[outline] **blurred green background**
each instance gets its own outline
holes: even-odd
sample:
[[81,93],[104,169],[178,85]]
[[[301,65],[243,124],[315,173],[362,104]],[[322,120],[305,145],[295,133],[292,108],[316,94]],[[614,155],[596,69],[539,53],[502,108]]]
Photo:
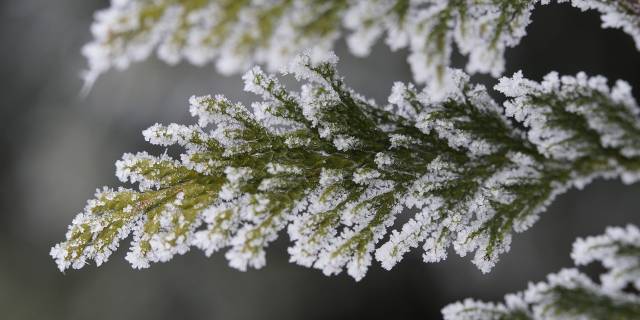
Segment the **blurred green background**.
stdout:
[[[79,75],[86,65],[79,48],[90,39],[89,28],[94,10],[108,6],[108,1],[84,0],[4,0],[0,5],[0,188],[0,319],[352,319],[356,318],[439,319],[442,305],[467,297],[498,301],[506,293],[526,288],[527,281],[541,281],[547,273],[571,266],[570,247],[575,237],[600,233],[606,225],[639,224],[640,185],[624,186],[619,181],[598,181],[581,191],[574,190],[558,198],[533,229],[515,237],[510,251],[490,274],[484,276],[466,259],[452,255],[445,263],[423,264],[418,249],[390,273],[375,265],[363,281],[355,282],[347,276],[325,277],[319,271],[288,264],[286,234],[270,248],[267,267],[242,273],[228,267],[221,253],[208,258],[196,250],[144,271],[132,270],[123,258],[128,242],[102,268],[89,267],[62,275],[48,255],[51,245],[63,239],[68,224],[99,185],[115,186],[114,163],[122,153],[145,150],[161,152],[146,145],[139,131],[157,122],[191,123],[187,110],[187,98],[193,94],[223,93],[231,99],[249,103],[257,98],[243,92],[240,76],[222,77],[210,66],[199,68],[184,64],[172,68],[153,59],[122,72],[113,71],[100,78],[86,99],[78,97],[82,84]],[[582,13],[564,4],[537,8],[523,43],[507,52],[508,75],[522,68],[526,77],[538,80],[552,69],[568,75],[581,71],[629,81],[640,98],[640,55],[630,37],[618,30],[601,30],[597,13]],[[372,56],[362,59],[349,55],[341,39],[336,52],[341,58],[340,69],[354,89],[384,104],[394,81],[411,81],[404,51],[392,53],[383,45],[377,45]],[[476,75],[475,79],[492,86],[496,80]],[[456,57],[456,65],[462,66],[463,59]]]

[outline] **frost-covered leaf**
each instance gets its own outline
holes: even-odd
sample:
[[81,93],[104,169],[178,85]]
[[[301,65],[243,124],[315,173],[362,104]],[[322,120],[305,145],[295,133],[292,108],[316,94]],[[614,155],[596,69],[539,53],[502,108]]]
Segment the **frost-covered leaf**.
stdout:
[[530,285],[526,291],[513,294],[506,294],[504,303],[486,303],[469,299],[451,304],[444,308],[442,312],[445,320],[462,320],[553,319],[595,320],[600,319],[623,320],[640,318],[640,296],[635,292],[624,291],[627,284],[634,284],[637,289],[640,278],[638,272],[640,257],[640,233],[637,227],[630,225],[625,228],[608,228],[604,235],[579,239],[575,242],[572,256],[576,264],[580,265],[594,261],[600,261],[607,270],[601,277],[602,284],[595,283],[586,275],[581,273],[576,269],[564,269],[557,273],[548,275],[546,281]]
[[[147,142],[162,146],[177,146],[184,149],[179,159],[142,153],[125,155],[117,164],[117,175],[123,182],[138,183],[138,189],[101,190],[72,223],[66,240],[51,251],[61,270],[82,267],[89,259],[101,264],[130,232],[134,236],[127,259],[136,267],[146,267],[152,262],[165,261],[196,246],[208,255],[226,247],[230,265],[241,270],[265,266],[265,248],[286,229],[292,242],[289,250],[292,262],[320,269],[327,275],[346,271],[357,280],[364,276],[374,257],[389,270],[411,249],[421,244],[426,262],[443,260],[452,246],[459,255],[474,254],[473,262],[486,273],[496,264],[499,255],[509,250],[512,233],[526,230],[553,199],[572,186],[581,187],[596,177],[622,177],[628,184],[640,178],[640,165],[638,108],[626,84],[620,81],[610,90],[601,77],[559,77],[551,73],[541,84],[523,78],[521,74],[502,79],[497,88],[508,97],[504,108],[495,103],[483,86],[473,85],[462,71],[450,70],[449,89],[436,98],[410,84],[395,83],[388,104],[381,106],[352,91],[336,71],[336,56],[317,62],[308,53],[299,56],[284,70],[302,82],[299,92],[289,91],[273,76],[253,67],[244,77],[245,89],[263,98],[248,108],[219,96],[191,97],[189,112],[199,120],[192,126],[156,124],[143,132]],[[405,224],[393,223],[399,215],[408,215]]]
[[[292,0],[112,0],[109,8],[97,12],[92,27],[93,40],[82,50],[89,62],[89,71],[84,75],[89,85],[101,74],[112,68],[125,69],[130,63],[144,60],[156,51],[159,58],[171,64],[185,60],[197,66],[213,62],[219,71],[225,74],[245,71],[255,64],[265,64],[271,71],[280,68],[303,49],[312,49],[314,59],[322,59],[332,49],[336,40],[344,33],[351,52],[358,56],[367,55],[380,37],[387,36],[385,41],[392,50],[408,48],[410,53],[408,59],[416,81],[431,83],[436,91],[447,86],[450,58],[454,43],[462,54],[470,58],[465,69],[470,73],[489,73],[496,77],[504,71],[504,53],[507,48],[517,45],[525,34],[533,8],[537,3],[548,4],[548,0],[334,0],[327,1]],[[594,9],[602,12],[603,26],[621,28],[632,36],[640,49],[640,6],[633,0],[610,1],[572,0],[573,5],[583,10]]]
[[584,265],[596,261],[601,263],[608,271],[600,276],[600,280],[605,288],[613,290],[620,290],[625,288],[630,284],[634,286],[636,290],[640,290],[640,231],[635,225],[629,225],[625,228],[613,227],[608,228],[603,235],[578,239],[574,244],[571,256],[577,265]]

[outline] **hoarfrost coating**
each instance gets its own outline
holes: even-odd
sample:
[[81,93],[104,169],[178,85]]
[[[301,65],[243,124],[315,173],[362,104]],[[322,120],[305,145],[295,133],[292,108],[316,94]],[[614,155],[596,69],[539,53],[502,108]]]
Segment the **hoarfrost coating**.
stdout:
[[546,319],[550,320],[571,319],[637,319],[640,315],[640,297],[632,291],[625,290],[629,283],[638,289],[640,258],[640,232],[636,226],[630,224],[624,228],[618,227],[609,227],[603,235],[577,239],[574,243],[571,255],[577,266],[600,261],[606,270],[600,277],[602,283],[597,283],[575,268],[564,269],[557,273],[548,274],[546,282],[530,283],[525,291],[506,295],[504,303],[489,303],[468,299],[448,305],[442,311],[445,320],[488,320],[511,319]]
[[[191,0],[127,1],[113,0],[109,8],[97,12],[91,30],[94,39],[83,48],[83,54],[87,57],[89,66],[84,76],[88,87],[102,74],[112,68],[125,69],[132,63],[144,60],[155,52],[160,59],[172,65],[184,60],[195,65],[214,63],[219,71],[224,74],[243,72],[255,64],[265,64],[269,70],[275,70],[285,65],[305,48],[311,48],[310,55],[316,60],[325,58],[332,49],[335,42],[346,29],[346,42],[352,53],[359,56],[367,55],[375,43],[386,34],[386,43],[393,50],[409,48],[409,61],[416,83],[431,83],[434,93],[449,85],[448,69],[454,44],[464,56],[468,56],[466,71],[470,73],[488,73],[495,77],[503,73],[505,65],[504,53],[507,48],[517,45],[525,35],[532,11],[536,3],[549,4],[550,0],[501,0],[497,1],[443,0],[342,0],[322,1],[300,0],[209,0],[201,1]],[[625,1],[561,0],[583,10],[598,10],[601,14],[604,27],[620,28],[631,35],[640,50],[640,15],[637,8],[625,5]]]
[[[572,187],[582,187],[597,177],[620,178],[628,184],[640,179],[640,123],[637,106],[626,83],[619,81],[610,89],[603,77],[549,75],[540,83],[526,79],[520,72],[501,80],[496,89],[508,97],[503,107],[496,103],[483,86],[472,84],[464,71],[448,70],[450,86],[436,97],[412,84],[394,84],[388,105],[380,106],[351,90],[336,70],[337,58],[332,54],[319,61],[311,52],[296,57],[284,70],[303,82],[300,92],[289,91],[274,77],[254,67],[244,75],[245,89],[263,98],[249,108],[218,95],[189,98],[189,109],[197,125],[155,124],[142,133],[148,142],[162,146],[178,145],[185,150],[177,160],[167,155],[154,156],[144,152],[124,155],[116,164],[116,174],[121,181],[138,184],[138,190],[103,188],[71,224],[65,240],[50,251],[61,270],[82,267],[92,259],[98,264],[105,262],[121,240],[133,233],[133,239],[126,259],[136,268],[145,268],[156,262],[164,262],[197,246],[208,255],[226,248],[229,265],[242,271],[266,265],[266,248],[286,229],[291,241],[291,261],[333,275],[345,271],[359,281],[375,259],[390,270],[411,250],[421,245],[425,262],[435,262],[445,259],[451,246],[459,256],[472,255],[472,261],[483,273],[491,270],[502,253],[508,252],[513,234],[528,229],[555,197]],[[399,215],[409,215],[405,223],[395,223]]]

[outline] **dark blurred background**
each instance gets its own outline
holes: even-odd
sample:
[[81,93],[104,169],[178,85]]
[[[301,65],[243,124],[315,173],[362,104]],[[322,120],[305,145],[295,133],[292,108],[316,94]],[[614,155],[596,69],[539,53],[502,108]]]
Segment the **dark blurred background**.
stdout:
[[[482,275],[467,259],[451,254],[446,263],[423,264],[418,249],[389,273],[375,265],[361,283],[346,276],[326,277],[319,271],[288,264],[286,234],[271,247],[266,268],[243,273],[228,267],[222,253],[208,258],[196,250],[144,271],[132,270],[123,258],[128,242],[104,266],[60,273],[48,255],[51,245],[63,239],[68,224],[99,185],[115,186],[114,163],[123,153],[149,149],[139,132],[156,122],[191,123],[186,100],[192,94],[223,93],[233,100],[250,102],[257,98],[242,92],[240,76],[222,77],[211,67],[198,68],[183,64],[173,68],[153,59],[122,72],[112,71],[100,78],[87,98],[78,98],[82,84],[79,75],[86,65],[79,48],[90,39],[89,28],[94,10],[108,6],[107,1],[85,0],[13,0],[0,3],[0,319],[352,319],[356,318],[439,319],[442,305],[467,297],[499,301],[505,293],[524,289],[528,281],[540,281],[547,274],[572,265],[569,254],[574,237],[601,233],[606,225],[639,224],[640,185],[624,186],[619,181],[598,181],[581,191],[574,190],[558,198],[532,229],[514,238],[512,249],[489,275]],[[629,36],[619,30],[601,29],[597,13],[583,13],[564,4],[537,7],[523,43],[507,52],[508,75],[522,68],[526,77],[538,80],[551,69],[570,75],[581,70],[615,79],[624,79],[633,84],[636,97],[640,97],[640,55]],[[406,52],[391,53],[384,45],[377,45],[372,56],[362,59],[351,57],[340,40],[336,53],[341,57],[340,69],[350,84],[360,92],[383,104],[394,81],[412,80],[405,60]],[[475,77],[491,86],[496,82],[488,77]]]

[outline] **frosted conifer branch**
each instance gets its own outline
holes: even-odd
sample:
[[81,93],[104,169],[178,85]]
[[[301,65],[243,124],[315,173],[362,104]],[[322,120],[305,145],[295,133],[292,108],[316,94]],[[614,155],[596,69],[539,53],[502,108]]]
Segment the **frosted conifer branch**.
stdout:
[[[253,64],[265,64],[270,71],[280,68],[304,48],[312,48],[314,58],[324,58],[345,30],[348,47],[356,55],[367,55],[379,38],[386,34],[386,42],[392,50],[408,47],[410,54],[408,59],[416,81],[431,83],[439,89],[447,86],[447,73],[454,42],[469,59],[466,69],[469,73],[489,73],[496,77],[502,74],[505,65],[504,56],[505,49],[517,45],[525,34],[532,10],[537,3],[547,4],[550,0],[339,0],[323,1],[301,0],[112,0],[109,8],[97,12],[92,27],[93,41],[84,47],[83,52],[88,59],[89,69],[84,76],[89,85],[101,74],[112,68],[124,69],[134,62],[145,60],[155,51],[160,59],[170,64],[175,64],[183,60],[198,65],[215,62],[217,69],[224,74],[246,71]],[[572,0],[570,4],[583,10],[594,9],[602,12],[603,26],[621,28],[632,36],[640,50],[640,6],[633,0],[610,1],[588,0]]]
[[[610,90],[602,77],[559,77],[552,73],[539,83],[524,79],[520,73],[501,80],[497,88],[508,97],[504,108],[493,101],[483,86],[473,85],[462,71],[450,71],[452,87],[436,99],[410,84],[395,83],[388,104],[382,107],[350,90],[335,69],[336,56],[317,62],[308,54],[302,54],[285,71],[303,82],[299,92],[288,91],[276,78],[255,67],[244,76],[245,89],[262,97],[250,109],[219,96],[191,97],[190,111],[198,120],[196,125],[155,125],[143,132],[146,140],[155,145],[180,147],[185,150],[179,159],[142,153],[125,155],[116,165],[119,180],[138,184],[138,189],[101,190],[71,224],[66,240],[51,251],[61,270],[81,267],[91,259],[100,265],[130,232],[134,236],[127,260],[140,269],[198,247],[208,255],[225,247],[230,265],[241,270],[265,266],[265,248],[286,228],[292,243],[289,249],[292,262],[322,270],[327,276],[345,270],[357,280],[364,276],[374,257],[388,270],[413,248],[421,244],[426,262],[443,260],[452,246],[459,255],[474,254],[473,262],[484,272],[490,271],[501,253],[508,251],[513,231],[520,232],[530,227],[553,198],[573,186],[581,187],[596,177],[620,177],[629,184],[640,177],[638,108],[625,82],[619,82]],[[398,215],[409,215],[408,222],[398,225],[393,223]]]
[[576,240],[571,256],[578,266],[594,261],[599,261],[607,270],[601,277],[601,284],[596,283],[576,269],[564,269],[557,273],[548,275],[547,281],[529,285],[526,291],[513,294],[506,294],[504,303],[486,303],[469,299],[451,304],[444,308],[442,312],[445,320],[547,319],[640,319],[640,297],[637,293],[625,291],[627,284],[633,284],[637,290],[640,279],[638,271],[640,264],[640,231],[634,226],[630,225],[625,228],[607,228],[605,235]]
[[625,228],[607,228],[605,234],[598,236],[583,239],[579,238],[574,244],[571,256],[576,265],[585,265],[592,262],[600,262],[608,271],[600,276],[601,283],[604,288],[612,290],[621,290],[626,288],[630,284],[634,286],[637,290],[640,289],[640,231],[635,225],[629,225]]

